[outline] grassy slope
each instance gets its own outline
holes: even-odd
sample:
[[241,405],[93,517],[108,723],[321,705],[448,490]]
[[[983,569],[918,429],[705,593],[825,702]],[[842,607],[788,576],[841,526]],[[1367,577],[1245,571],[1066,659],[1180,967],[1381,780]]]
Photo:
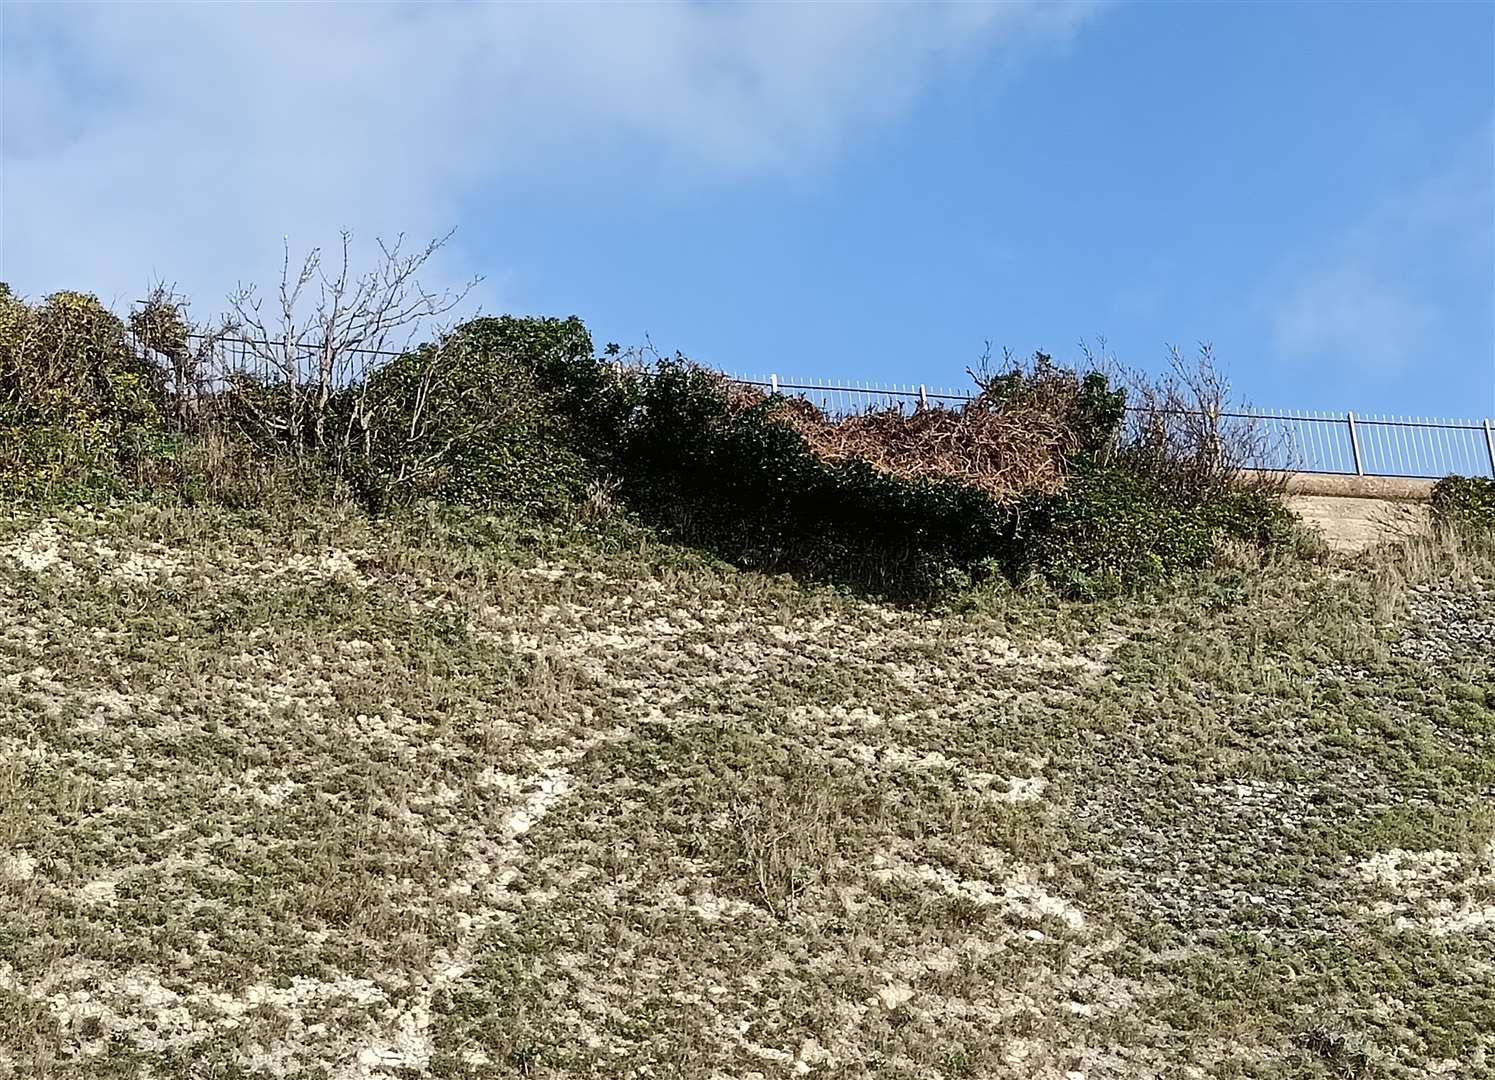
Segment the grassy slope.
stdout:
[[890,610],[727,570],[625,533],[587,544],[474,523],[250,520],[216,512],[136,508],[0,524],[0,1070],[30,1077],[435,1076],[1385,1076],[1480,1073],[1495,1056],[1495,595],[1489,560],[1463,560],[1464,581],[1403,595],[1367,572],[1300,566],[1252,578],[1223,572],[1162,602],[1070,607],[1000,595],[939,616]]

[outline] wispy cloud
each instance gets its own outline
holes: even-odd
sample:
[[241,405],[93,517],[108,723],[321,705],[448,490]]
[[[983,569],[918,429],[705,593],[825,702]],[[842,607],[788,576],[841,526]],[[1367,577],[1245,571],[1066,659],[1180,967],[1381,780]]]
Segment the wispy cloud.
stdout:
[[[68,285],[97,289],[107,300],[134,296],[152,274],[180,282],[210,304],[241,275],[262,276],[276,265],[283,234],[303,245],[327,241],[344,224],[367,237],[403,230],[426,237],[459,222],[464,207],[500,199],[505,182],[589,171],[614,184],[625,167],[731,178],[813,168],[831,159],[863,131],[897,116],[944,66],[1065,38],[1090,14],[1090,4],[894,5],[638,5],[375,4],[8,5],[3,38],[3,182],[0,274],[32,293]],[[453,278],[472,269],[447,262]]]
[[1368,365],[1383,369],[1398,367],[1410,359],[1438,318],[1433,304],[1418,298],[1404,282],[1388,276],[1375,257],[1347,253],[1303,275],[1281,299],[1273,315],[1273,331],[1278,348],[1291,355],[1336,354],[1343,357],[1347,366]]
[[1296,357],[1326,355],[1341,357],[1343,365],[1387,372],[1406,368],[1427,346],[1427,340],[1444,318],[1437,287],[1442,275],[1471,272],[1490,277],[1495,269],[1495,128],[1485,128],[1454,163],[1411,189],[1387,200],[1317,257],[1300,261],[1272,302],[1270,316],[1275,343],[1284,354]]

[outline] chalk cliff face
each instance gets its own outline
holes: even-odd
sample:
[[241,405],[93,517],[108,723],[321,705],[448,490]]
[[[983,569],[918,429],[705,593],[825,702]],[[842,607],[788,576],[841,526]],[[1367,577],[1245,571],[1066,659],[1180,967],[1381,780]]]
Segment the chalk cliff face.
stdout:
[[0,518],[0,1076],[324,1075],[342,1080],[514,1077],[1102,1077],[1328,1075],[1385,1059],[1389,1075],[1484,1075],[1495,1047],[1495,843],[1489,809],[1491,712],[1495,699],[1495,556],[1458,533],[1345,560],[1299,545],[1269,560],[1234,559],[1132,596],[1074,603],[1041,588],[973,590],[951,605],[896,605],[735,568],[623,521],[545,528],[495,515],[365,514],[334,505],[232,511],[216,506],[122,502],[10,510]]

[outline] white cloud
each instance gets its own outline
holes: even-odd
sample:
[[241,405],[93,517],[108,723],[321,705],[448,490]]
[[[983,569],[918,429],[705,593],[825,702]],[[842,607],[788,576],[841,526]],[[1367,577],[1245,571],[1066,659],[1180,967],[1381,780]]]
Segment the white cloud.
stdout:
[[[504,183],[591,172],[602,185],[683,173],[707,179],[781,174],[824,165],[861,132],[897,116],[943,68],[1066,38],[1092,9],[1084,4],[901,5],[217,4],[7,5],[3,22],[3,192],[0,196],[0,276],[32,295],[61,287],[93,288],[107,301],[128,302],[155,276],[180,283],[207,309],[241,276],[265,282],[277,267],[283,234],[299,249],[331,241],[342,225],[366,239],[403,230],[420,240],[460,223],[464,207],[501,201]],[[460,249],[448,253],[444,270],[455,280],[472,270]]]
[[1415,296],[1401,283],[1384,275],[1373,259],[1343,256],[1302,276],[1280,301],[1274,314],[1273,329],[1278,346],[1288,354],[1342,354],[1350,365],[1394,368],[1410,357],[1435,323],[1436,309]]
[[1449,166],[1409,190],[1387,200],[1314,259],[1303,260],[1272,302],[1271,319],[1275,343],[1285,354],[1298,357],[1319,355],[1339,358],[1344,366],[1386,371],[1403,369],[1425,350],[1445,318],[1438,297],[1438,271],[1491,276],[1495,265],[1495,173],[1489,165],[1495,145],[1495,127],[1488,127]]

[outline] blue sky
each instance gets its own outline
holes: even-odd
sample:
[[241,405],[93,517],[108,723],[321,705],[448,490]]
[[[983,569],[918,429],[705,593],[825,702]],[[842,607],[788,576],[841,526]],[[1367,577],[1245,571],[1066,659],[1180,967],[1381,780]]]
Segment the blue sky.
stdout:
[[110,7],[5,5],[1,275],[25,293],[80,286],[122,302],[156,276],[184,286],[203,315],[238,276],[269,283],[283,234],[297,250],[331,241],[344,225],[360,236],[458,230],[442,272],[482,272],[485,309],[583,316],[599,343],[642,341],[738,372],[957,384],[984,344],[1074,358],[1078,339],[1103,335],[1123,363],[1159,368],[1168,343],[1211,342],[1239,392],[1257,405],[1424,415],[1495,416],[1495,4],[1118,4],[1098,6],[726,8],[705,6],[330,8],[196,6],[126,20]]

